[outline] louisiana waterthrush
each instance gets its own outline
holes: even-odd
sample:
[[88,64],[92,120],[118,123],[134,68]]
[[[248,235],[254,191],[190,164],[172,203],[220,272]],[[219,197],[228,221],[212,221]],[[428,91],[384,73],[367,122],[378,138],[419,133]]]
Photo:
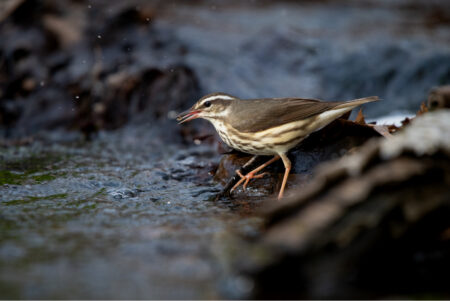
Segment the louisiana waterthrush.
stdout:
[[320,129],[352,109],[362,104],[378,100],[378,97],[374,96],[347,101],[325,102],[315,99],[289,98],[272,98],[243,100],[225,93],[213,93],[203,97],[194,104],[191,109],[178,115],[177,119],[180,124],[193,119],[202,118],[211,122],[223,141],[230,147],[242,152],[257,155],[274,155],[272,159],[245,175],[237,171],[241,178],[231,190],[232,191],[242,183],[245,190],[249,181],[254,178],[259,178],[264,175],[257,173],[267,166],[281,158],[284,164],[285,171],[278,199],[283,197],[284,190],[291,167],[291,163],[286,154],[291,149],[313,132]]

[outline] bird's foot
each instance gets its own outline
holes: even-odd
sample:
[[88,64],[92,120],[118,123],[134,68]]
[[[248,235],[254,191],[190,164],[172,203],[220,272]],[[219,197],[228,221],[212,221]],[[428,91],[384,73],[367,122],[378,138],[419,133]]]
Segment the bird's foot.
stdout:
[[249,174],[244,175],[238,170],[236,170],[236,173],[242,178],[231,188],[230,192],[232,192],[243,183],[243,189],[245,190],[248,184],[251,179],[257,179],[262,178],[269,173],[265,172],[264,172],[260,174],[255,174],[258,173],[254,171],[247,173]]

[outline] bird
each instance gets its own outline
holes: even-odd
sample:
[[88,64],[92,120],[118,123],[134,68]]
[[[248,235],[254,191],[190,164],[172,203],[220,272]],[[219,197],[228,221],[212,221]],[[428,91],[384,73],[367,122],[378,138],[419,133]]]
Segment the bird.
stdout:
[[378,100],[377,96],[366,97],[352,100],[327,102],[317,99],[291,97],[283,98],[273,98],[241,99],[226,93],[216,92],[202,97],[188,110],[179,114],[176,119],[181,124],[199,118],[206,119],[212,124],[222,140],[230,147],[238,151],[254,155],[250,160],[254,160],[256,156],[274,156],[270,160],[244,175],[238,170],[236,171],[240,178],[231,190],[232,192],[243,183],[244,191],[250,180],[263,177],[266,173],[258,173],[263,169],[281,158],[285,168],[284,176],[278,196],[278,200],[283,198],[287,179],[291,169],[291,162],[286,154],[313,132],[317,131],[339,117],[360,105]]

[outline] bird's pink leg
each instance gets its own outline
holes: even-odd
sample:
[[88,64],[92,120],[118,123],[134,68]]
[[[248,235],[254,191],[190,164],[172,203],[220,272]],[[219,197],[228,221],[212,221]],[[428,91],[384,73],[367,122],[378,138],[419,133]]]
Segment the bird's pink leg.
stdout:
[[246,187],[251,179],[253,179],[262,178],[265,174],[266,173],[258,174],[257,173],[272,163],[280,159],[280,155],[276,155],[276,156],[260,166],[248,173],[244,176],[242,173],[237,170],[237,174],[242,178],[233,186],[233,188],[229,191],[232,192],[241,184],[245,181],[244,185],[243,186],[243,187],[245,191]]
[[284,190],[286,185],[287,179],[291,169],[291,163],[287,156],[285,154],[281,154],[280,156],[283,162],[285,167],[285,171],[282,184],[281,187],[278,197],[278,199],[279,201],[282,197],[283,199]]

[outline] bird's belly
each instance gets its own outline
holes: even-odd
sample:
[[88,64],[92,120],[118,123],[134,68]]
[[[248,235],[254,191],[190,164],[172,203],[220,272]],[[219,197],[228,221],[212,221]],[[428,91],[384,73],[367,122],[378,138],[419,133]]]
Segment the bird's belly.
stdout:
[[274,155],[282,153],[285,153],[302,141],[305,137],[303,131],[295,131],[274,137],[258,138],[260,137],[251,137],[251,135],[241,135],[239,138],[235,135],[229,135],[227,131],[218,130],[219,135],[224,142],[230,147],[239,151],[255,155]]
[[230,147],[239,151],[255,155],[273,155],[287,152],[303,140],[311,131],[303,127],[304,121],[296,122],[276,129],[272,131],[268,131],[255,133],[250,133],[240,132],[218,120],[214,120],[213,124],[221,139]]

